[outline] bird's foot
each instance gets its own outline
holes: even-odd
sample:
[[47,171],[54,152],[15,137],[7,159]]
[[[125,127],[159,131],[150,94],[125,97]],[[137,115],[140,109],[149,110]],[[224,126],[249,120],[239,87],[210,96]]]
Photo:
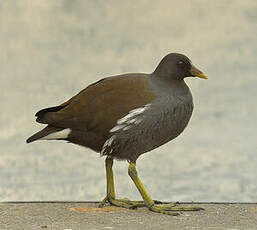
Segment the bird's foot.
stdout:
[[[115,199],[110,196],[107,195],[102,201],[99,205],[99,207],[103,207],[105,204],[110,203],[108,204],[113,205],[119,207],[131,209],[135,209],[137,208],[144,207],[146,206],[144,202],[145,201],[132,201],[126,198],[122,199]],[[155,204],[162,204],[162,202],[160,201],[154,200]]]
[[197,211],[204,210],[203,208],[199,207],[192,206],[186,207],[179,207],[177,203],[169,203],[171,204],[166,204],[154,205],[151,207],[149,207],[149,211],[150,210],[154,212],[170,215],[176,216],[180,214],[177,212],[185,211]]
[[131,209],[136,209],[136,208],[145,206],[144,202],[142,201],[130,201],[130,200],[125,198],[123,199],[119,199],[111,198],[113,197],[107,195],[102,201],[99,205],[99,207],[103,207],[105,204],[110,203],[108,204],[113,205],[119,207]]
[[[179,203],[171,203],[165,204],[160,201],[154,200],[154,205],[150,207],[148,207],[150,211],[151,211],[168,215],[176,216],[179,215],[179,212],[186,211],[197,211],[204,210],[203,208],[194,206],[184,207],[179,206],[178,207]],[[145,202],[143,201],[132,201],[126,198],[122,199],[116,199],[111,196],[107,195],[102,201],[99,205],[99,208],[102,207],[108,203],[115,206],[130,209],[136,209],[142,207],[146,207]]]

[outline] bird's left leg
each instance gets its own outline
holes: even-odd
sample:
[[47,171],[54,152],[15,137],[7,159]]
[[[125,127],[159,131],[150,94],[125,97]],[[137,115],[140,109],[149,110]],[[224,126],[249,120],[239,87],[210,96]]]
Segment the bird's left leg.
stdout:
[[106,196],[100,204],[99,207],[100,207],[104,206],[107,202],[111,204],[119,207],[128,208],[134,208],[146,206],[145,205],[143,201],[131,201],[127,199],[116,199],[115,196],[114,179],[112,167],[113,165],[113,158],[111,157],[107,157],[105,161],[106,172],[107,190],[107,194]]

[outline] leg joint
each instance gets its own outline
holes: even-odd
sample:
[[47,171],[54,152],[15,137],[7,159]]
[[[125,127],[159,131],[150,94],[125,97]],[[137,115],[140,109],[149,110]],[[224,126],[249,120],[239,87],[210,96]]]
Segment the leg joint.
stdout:
[[110,169],[113,165],[113,158],[111,157],[106,157],[105,162],[106,167],[110,167]]
[[134,163],[130,163],[128,168],[128,172],[129,176],[133,178],[134,176],[134,178],[137,177],[136,165]]

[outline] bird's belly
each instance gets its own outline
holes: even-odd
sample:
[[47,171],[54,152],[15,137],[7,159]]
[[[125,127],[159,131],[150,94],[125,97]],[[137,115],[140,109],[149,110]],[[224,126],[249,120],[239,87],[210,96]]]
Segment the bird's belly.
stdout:
[[168,142],[176,137],[184,130],[188,123],[192,113],[193,107],[192,103],[182,105],[171,108],[166,108],[161,110],[161,111],[155,108],[153,112],[150,110],[142,116],[142,122],[129,129],[128,130],[116,133],[112,137],[112,148],[108,155],[112,156],[119,159],[126,159],[135,162],[140,155],[144,153],[152,150]]
[[190,105],[183,105],[185,106],[176,107],[175,109],[171,110],[168,109],[161,114],[160,113],[159,119],[156,119],[154,123],[152,121],[151,130],[147,130],[148,132],[144,139],[148,141],[145,146],[145,151],[143,151],[143,153],[149,151],[158,147],[170,141],[175,138],[180,134],[181,134],[187,125],[190,119],[192,112],[192,106]]

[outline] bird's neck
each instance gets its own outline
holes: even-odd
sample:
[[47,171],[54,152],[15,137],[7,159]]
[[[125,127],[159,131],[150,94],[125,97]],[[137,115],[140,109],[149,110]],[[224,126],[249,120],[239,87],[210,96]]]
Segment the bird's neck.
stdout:
[[158,76],[154,73],[152,73],[149,77],[149,81],[151,86],[161,89],[161,92],[163,92],[166,90],[170,91],[171,88],[175,90],[176,88],[182,90],[187,90],[188,88],[188,87],[185,82],[184,79],[171,79],[167,77],[163,77],[159,75]]

